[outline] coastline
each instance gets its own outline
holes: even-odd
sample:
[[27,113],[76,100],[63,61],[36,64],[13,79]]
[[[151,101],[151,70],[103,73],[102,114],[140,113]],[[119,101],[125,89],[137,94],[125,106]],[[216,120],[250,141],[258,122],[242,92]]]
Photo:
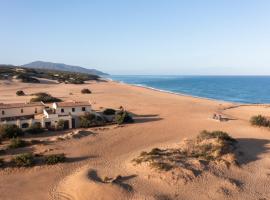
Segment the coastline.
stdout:
[[232,104],[238,106],[253,106],[251,105],[257,106],[261,106],[259,105],[266,106],[270,105],[270,103],[242,103],[230,101],[222,100],[211,98],[197,96],[184,93],[178,92],[173,92],[168,90],[164,90],[148,86],[147,86],[140,84],[132,84],[121,81],[119,81],[111,79],[105,79],[109,82],[114,82],[120,84],[136,87],[141,88],[147,89],[159,92],[175,95],[187,97],[195,98],[199,99],[212,101],[220,103],[225,103]]
[[[222,76],[221,78],[217,76],[161,76],[145,77],[140,75],[136,76],[119,76],[115,75],[107,78],[109,80],[113,80],[122,83],[130,84],[135,86],[151,88],[152,89],[166,92],[171,93],[209,99],[213,100],[233,103],[238,104],[270,104],[270,99],[268,93],[265,91],[261,91],[260,89],[269,79],[265,80],[265,78],[261,79],[256,76],[250,79],[250,76],[246,76],[235,78],[239,76]],[[250,83],[250,81],[257,81],[257,84]],[[258,96],[253,92],[258,90]]]

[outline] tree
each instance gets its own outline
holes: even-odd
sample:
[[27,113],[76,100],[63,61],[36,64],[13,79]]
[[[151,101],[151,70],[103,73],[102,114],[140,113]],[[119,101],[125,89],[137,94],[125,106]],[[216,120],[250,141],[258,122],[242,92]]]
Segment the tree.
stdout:
[[91,94],[92,92],[87,88],[85,88],[81,90],[81,93],[84,94]]
[[127,123],[131,123],[134,122],[133,118],[131,116],[128,112],[124,111],[120,111],[116,113],[115,119],[116,123],[121,124]]
[[60,119],[57,124],[56,128],[58,129],[56,130],[64,130],[65,129],[65,125],[66,121],[62,119]]
[[4,124],[0,125],[0,137],[3,138],[10,138],[22,136],[24,135],[23,131],[19,127],[14,124]]
[[24,96],[25,95],[24,91],[20,90],[16,92],[16,95],[19,96]]

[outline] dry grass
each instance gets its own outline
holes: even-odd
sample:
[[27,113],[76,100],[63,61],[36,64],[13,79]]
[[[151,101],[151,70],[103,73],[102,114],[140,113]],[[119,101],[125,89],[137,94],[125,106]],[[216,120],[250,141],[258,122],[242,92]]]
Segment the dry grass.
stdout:
[[180,148],[170,149],[163,149],[155,148],[148,152],[142,152],[139,157],[132,160],[137,164],[148,163],[150,167],[160,170],[168,171],[174,168],[181,167],[187,167],[192,168],[192,163],[197,160],[198,161],[206,161],[203,163],[215,162],[220,161],[225,163],[228,165],[237,163],[234,153],[235,145],[237,141],[229,136],[227,133],[219,131],[207,132],[209,131],[202,131],[195,139],[183,141]]

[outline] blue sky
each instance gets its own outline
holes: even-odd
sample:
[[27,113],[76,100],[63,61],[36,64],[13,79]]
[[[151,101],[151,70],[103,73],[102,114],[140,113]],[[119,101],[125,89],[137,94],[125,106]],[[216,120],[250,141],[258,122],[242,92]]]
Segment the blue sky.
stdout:
[[0,63],[11,64],[23,64],[37,60],[50,61],[96,68],[112,74],[177,74],[182,75],[207,74],[211,75],[242,74],[270,74],[270,1],[266,0],[148,0],[108,0],[84,1],[48,0],[44,1],[34,0],[0,0]]

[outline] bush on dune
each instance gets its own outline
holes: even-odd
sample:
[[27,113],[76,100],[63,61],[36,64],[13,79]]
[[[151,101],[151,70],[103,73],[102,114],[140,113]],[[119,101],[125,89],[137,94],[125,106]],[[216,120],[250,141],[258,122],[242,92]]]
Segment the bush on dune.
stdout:
[[120,124],[129,123],[133,123],[134,121],[130,114],[126,111],[119,111],[118,113],[117,111],[115,118],[115,122],[120,125]]
[[195,169],[197,167],[192,165],[194,160],[202,160],[207,161],[204,163],[208,163],[212,161],[217,162],[223,162],[227,165],[237,163],[236,157],[234,151],[236,147],[235,145],[237,142],[234,138],[230,137],[228,133],[221,131],[202,131],[197,137],[191,140],[184,140],[179,148],[163,149],[155,148],[148,152],[145,151],[140,154],[140,156],[132,160],[137,164],[147,163],[153,168],[166,171],[170,170],[174,168],[179,168],[179,163],[183,163],[180,166],[188,166]]
[[15,166],[20,167],[28,167],[32,165],[34,161],[34,158],[32,154],[30,153],[25,153],[23,154],[22,154],[15,156],[12,160],[15,165]]
[[92,92],[87,88],[85,88],[81,90],[81,93],[84,94],[91,94]]
[[250,122],[252,125],[259,126],[270,127],[270,120],[265,117],[261,115],[259,115],[251,117]]
[[49,165],[51,165],[59,163],[65,162],[66,159],[65,154],[52,154],[54,155],[49,155],[45,157],[45,163]]
[[27,142],[19,138],[12,138],[10,141],[10,143],[8,147],[10,149],[18,148],[27,146],[29,144]]
[[19,96],[25,96],[25,95],[24,91],[20,90],[16,92],[16,95]]
[[199,140],[203,140],[215,138],[222,140],[235,142],[236,140],[229,136],[229,134],[225,132],[221,131],[211,131],[213,132],[204,130],[197,136],[198,141]]
[[41,102],[41,101],[45,103],[61,102],[62,100],[58,98],[54,97],[47,93],[44,93],[40,92],[42,93],[37,93],[33,94],[33,95],[37,96],[33,98],[29,101],[32,102]]

